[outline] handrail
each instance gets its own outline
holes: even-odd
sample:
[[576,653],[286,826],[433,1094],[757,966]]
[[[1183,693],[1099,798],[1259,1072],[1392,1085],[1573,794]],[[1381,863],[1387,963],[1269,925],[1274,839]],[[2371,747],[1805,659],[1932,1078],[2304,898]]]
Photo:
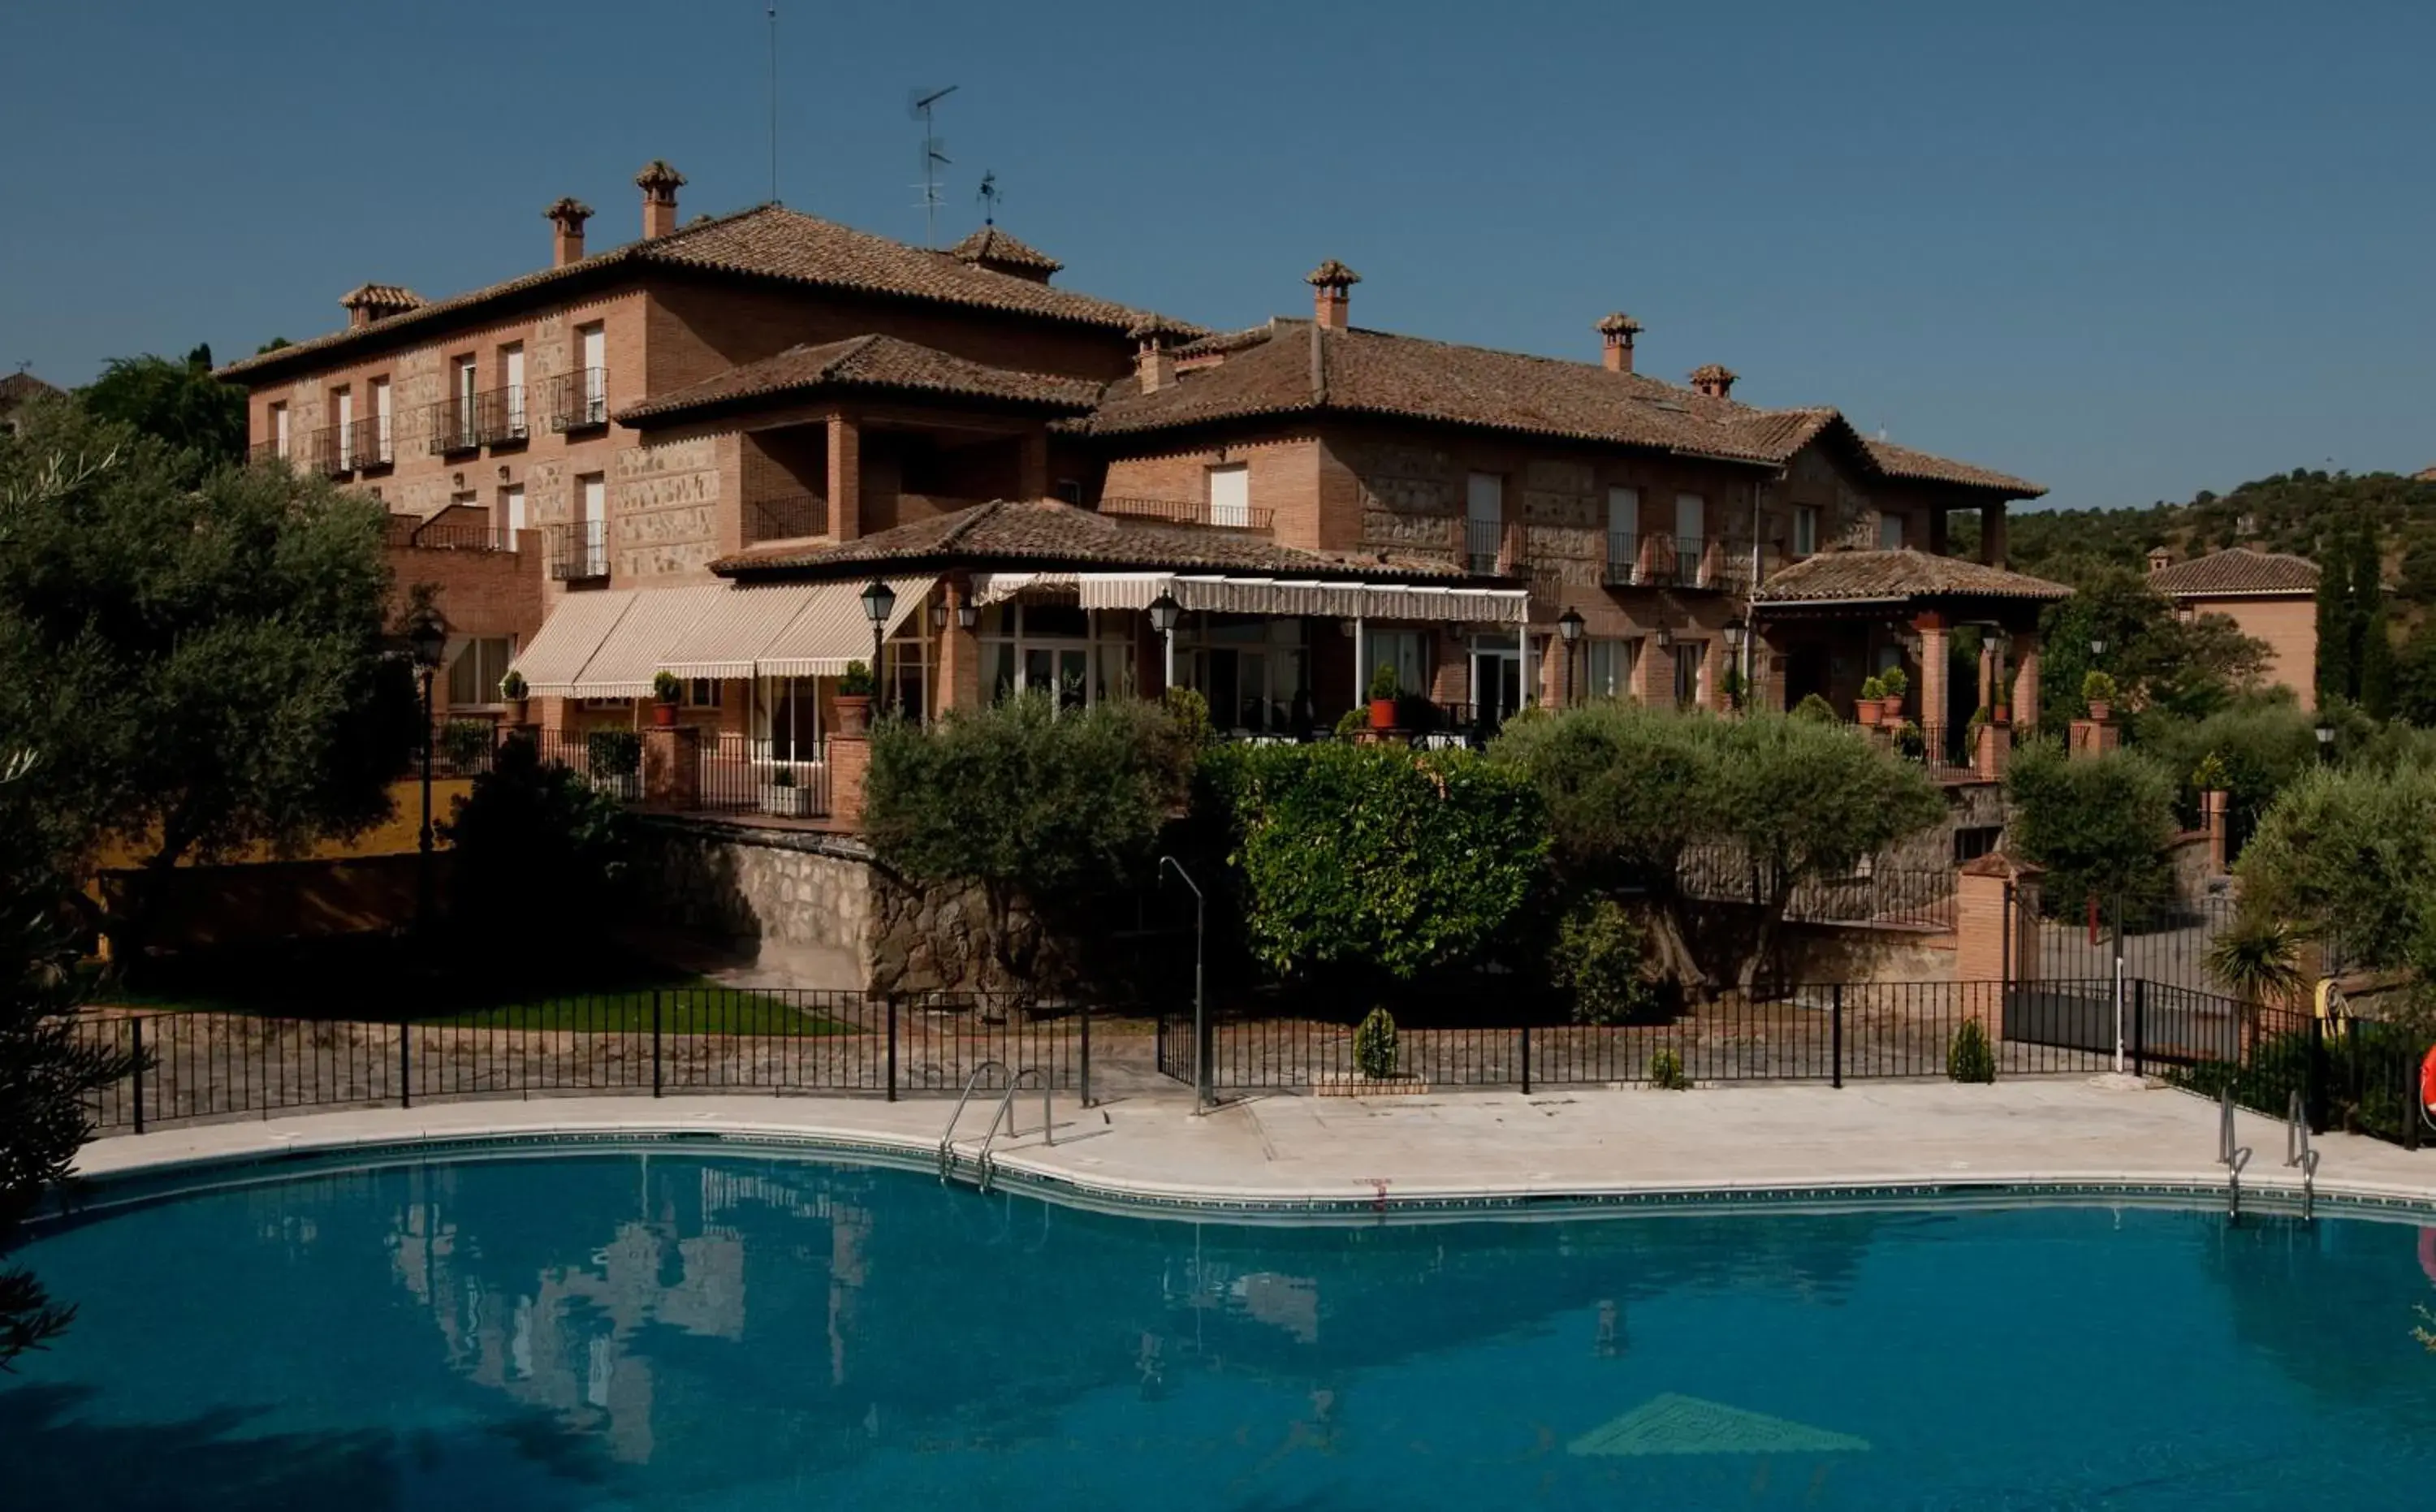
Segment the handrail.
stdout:
[[991,1069],[1007,1070],[1003,1062],[989,1060],[977,1065],[969,1074],[962,1093],[947,1124],[938,1147],[938,1159],[941,1183],[946,1184],[950,1177],[954,1159],[951,1142],[956,1125],[981,1078]]
[[2228,1167],[2228,1222],[2236,1222],[2239,1216],[2239,1176],[2253,1155],[2249,1147],[2236,1147],[2236,1115],[2231,1084],[2227,1083],[2222,1092],[2220,1102],[2220,1126],[2218,1162]]
[[1014,1100],[1026,1076],[1038,1078],[1042,1095],[1044,1143],[1053,1145],[1053,1122],[1052,1118],[1051,1090],[1048,1078],[1035,1066],[1014,1073],[977,1154],[978,1189],[984,1193],[990,1190],[994,1173],[991,1150],[1002,1121],[1010,1136],[1016,1132],[1013,1112]]
[[2290,1092],[2287,1111],[2288,1139],[2287,1167],[2298,1166],[2302,1170],[2303,1181],[2301,1220],[2306,1224],[2313,1221],[2314,1198],[2314,1180],[2322,1154],[2311,1147],[2305,1100],[2301,1091],[2296,1088]]

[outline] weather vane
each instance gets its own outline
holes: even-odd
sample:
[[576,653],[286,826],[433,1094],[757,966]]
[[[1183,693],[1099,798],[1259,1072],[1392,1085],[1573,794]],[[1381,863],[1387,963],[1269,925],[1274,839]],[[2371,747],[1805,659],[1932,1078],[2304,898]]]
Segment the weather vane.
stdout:
[[994,170],[985,170],[981,180],[976,198],[984,205],[984,226],[994,225],[994,214],[996,206],[1001,201],[1002,192],[996,181]]

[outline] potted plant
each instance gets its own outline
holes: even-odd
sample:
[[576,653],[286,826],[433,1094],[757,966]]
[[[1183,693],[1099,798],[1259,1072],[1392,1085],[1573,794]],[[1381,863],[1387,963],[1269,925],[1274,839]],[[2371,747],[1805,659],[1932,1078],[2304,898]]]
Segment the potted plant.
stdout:
[[1398,681],[1394,667],[1383,663],[1375,670],[1370,683],[1368,700],[1369,727],[1375,731],[1386,731],[1395,727]]
[[840,679],[834,703],[840,734],[850,736],[861,736],[868,733],[875,682],[870,667],[862,661],[851,661]]
[[529,686],[521,673],[512,669],[502,677],[499,686],[499,693],[507,707],[507,723],[513,725],[527,724],[529,718]]
[[2103,723],[2111,717],[2112,705],[2117,696],[2118,690],[2115,681],[2105,671],[2093,669],[2084,676],[2081,686],[2081,694],[2091,720]]
[[595,730],[585,738],[586,766],[595,788],[630,803],[641,799],[641,743],[639,736],[630,729]]
[[1881,722],[1885,710],[1885,692],[1882,681],[1877,676],[1870,676],[1862,681],[1855,706],[1855,713],[1858,722],[1865,727],[1875,727]]
[[654,674],[652,685],[655,701],[653,711],[654,724],[659,727],[672,727],[676,722],[677,708],[684,690],[683,681],[670,671],[662,669]]
[[1889,666],[1881,672],[1878,679],[1882,688],[1883,711],[1886,719],[1890,721],[1899,720],[1903,717],[1905,699],[1909,686],[1907,675],[1900,666]]
[[774,768],[762,793],[762,809],[774,817],[808,818],[810,808],[811,791],[799,785],[792,765],[779,764]]

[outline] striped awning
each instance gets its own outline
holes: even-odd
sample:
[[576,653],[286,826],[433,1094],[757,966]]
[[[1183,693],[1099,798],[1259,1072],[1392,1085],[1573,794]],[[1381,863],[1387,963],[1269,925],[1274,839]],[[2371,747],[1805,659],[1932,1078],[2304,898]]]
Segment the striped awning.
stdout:
[[724,582],[673,588],[631,590],[632,602],[585,666],[575,684],[575,696],[600,698],[642,698],[652,694],[654,674],[663,669],[673,647],[730,588]]
[[[812,597],[791,622],[761,652],[756,663],[758,674],[768,676],[839,676],[850,662],[870,660],[874,629],[861,602],[864,582],[850,581],[815,585]],[[896,597],[894,608],[881,634],[892,634],[910,617],[921,609],[938,580],[933,576],[885,579]]]
[[573,696],[583,670],[621,618],[635,596],[635,590],[609,590],[566,594],[551,609],[542,628],[514,659],[511,669],[523,677],[531,695]]
[[681,677],[738,679],[753,677],[763,652],[811,602],[826,590],[827,585],[789,583],[762,585],[731,584],[675,643],[663,666]]
[[1089,609],[1144,609],[1163,593],[1173,596],[1184,610],[1266,616],[1321,615],[1340,617],[1459,623],[1521,624],[1527,612],[1527,590],[1400,584],[1380,584],[1199,574],[1082,574],[1077,584],[1082,605]]

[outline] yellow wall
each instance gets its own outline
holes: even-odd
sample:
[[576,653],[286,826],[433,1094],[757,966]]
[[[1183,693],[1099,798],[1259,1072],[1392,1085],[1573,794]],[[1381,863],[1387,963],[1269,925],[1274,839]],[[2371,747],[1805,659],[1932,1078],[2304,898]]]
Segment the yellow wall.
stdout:
[[[276,858],[268,847],[254,846],[232,859],[229,864],[259,863],[280,860],[336,860],[410,853],[416,851],[421,814],[419,781],[402,781],[391,785],[392,815],[351,841],[326,841],[308,847],[299,857]],[[434,778],[432,810],[435,829],[448,819],[456,804],[471,792],[472,781],[466,778]],[[147,849],[114,843],[100,855],[98,870],[111,871],[141,865]],[[434,836],[441,849],[448,847],[444,836]]]

